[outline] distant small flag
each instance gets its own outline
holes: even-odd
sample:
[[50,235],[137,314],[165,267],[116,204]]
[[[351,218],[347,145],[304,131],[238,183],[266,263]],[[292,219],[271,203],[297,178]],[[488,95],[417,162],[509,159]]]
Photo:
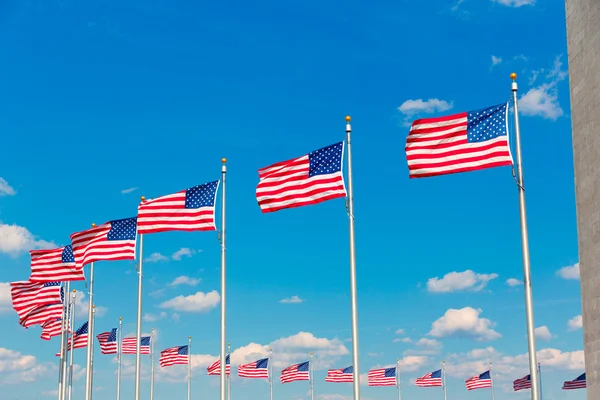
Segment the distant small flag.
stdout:
[[[62,318],[55,318],[57,319],[50,320],[46,322],[41,325],[42,329],[41,339],[45,340],[49,340],[53,337],[61,335],[62,331]],[[67,329],[70,331],[70,328]]]
[[467,389],[470,390],[485,388],[491,388],[492,384],[491,383],[491,378],[490,371],[487,371],[477,376],[474,376],[466,380],[465,383]]
[[325,380],[325,382],[339,383],[346,382],[353,382],[353,366],[350,366],[343,369],[332,369],[328,370]]
[[518,391],[528,389],[532,388],[531,387],[531,380],[530,375],[528,375],[524,377],[513,381],[513,387],[514,391]]
[[172,194],[145,201],[138,206],[138,234],[147,234],[168,231],[211,231],[216,230],[215,221],[215,205],[219,180],[200,185]]
[[161,351],[159,359],[159,363],[162,368],[178,364],[183,364],[187,365],[189,361],[188,349],[188,345],[183,346],[178,346],[169,348]]
[[305,381],[310,380],[309,367],[310,361],[292,365],[282,370],[280,380],[282,384],[291,382],[296,381]]
[[262,378],[269,379],[269,373],[268,368],[269,358],[264,358],[247,364],[239,365],[238,368],[238,376],[245,378]]
[[586,388],[586,373],[583,373],[583,374],[576,378],[575,380],[571,381],[565,381],[563,386],[562,389],[564,390],[568,390],[581,389]]
[[415,385],[419,387],[442,387],[442,379],[441,377],[442,373],[442,369],[434,371],[416,379]]
[[[218,359],[207,368],[208,375],[220,375],[220,359]],[[226,355],[226,375],[230,375],[230,355]]]
[[131,260],[135,259],[136,236],[136,218],[127,218],[125,219],[110,221],[104,224],[79,232],[70,235],[72,242],[74,257],[78,268],[82,268],[83,266],[92,262],[100,261],[123,260]]
[[37,308],[44,305],[62,302],[61,293],[61,282],[36,283],[27,281],[19,281],[17,282],[11,282],[11,295],[13,306],[20,318],[25,318],[31,312]]
[[[88,322],[86,322],[78,329],[77,329],[73,336],[73,345],[71,348],[71,339],[69,336],[67,343],[67,351],[70,351],[72,349],[83,348],[87,347],[88,335]],[[60,351],[54,355],[56,356],[60,356]]]
[[393,386],[397,384],[396,377],[396,366],[391,368],[383,368],[370,370],[368,373],[368,386]]
[[117,332],[118,328],[114,328],[109,332],[105,332],[101,333],[96,336],[100,345],[101,350],[102,354],[118,354],[117,337]]
[[502,104],[475,111],[464,112],[448,116],[420,119],[413,122],[407,139],[405,148],[410,178],[430,177],[440,175],[470,171],[513,164],[508,138],[508,130],[507,115],[508,103]]
[[41,325],[47,322],[47,321],[57,319],[62,317],[63,309],[63,303],[56,303],[54,304],[48,304],[38,307],[32,311],[25,317],[20,319],[19,324],[26,328],[35,325]]
[[[123,338],[122,343],[122,354],[136,354],[136,349],[137,337],[126,337],[128,338]],[[150,354],[150,342],[151,336],[141,337],[140,346],[140,354]]]
[[30,250],[31,262],[31,275],[29,279],[31,282],[76,281],[85,280],[83,268],[76,266],[71,244],[60,248],[47,250]]
[[316,204],[329,200],[346,196],[346,191],[344,183],[342,162],[344,149],[344,141],[312,152],[303,156],[271,165],[258,171],[260,180],[257,186],[256,195],[258,203],[263,213],[274,212],[279,210]]

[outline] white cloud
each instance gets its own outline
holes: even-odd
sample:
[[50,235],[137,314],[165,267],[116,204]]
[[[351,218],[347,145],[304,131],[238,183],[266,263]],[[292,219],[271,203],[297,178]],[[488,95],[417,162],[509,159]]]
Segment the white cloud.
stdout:
[[392,343],[400,343],[398,342],[407,343],[412,343],[412,340],[410,338],[406,337],[404,338],[399,338],[393,339]]
[[197,253],[196,250],[195,250],[188,248],[181,248],[172,255],[172,259],[177,261],[181,260],[184,256],[187,257],[191,257]]
[[24,227],[19,226],[15,224],[11,225],[0,223],[0,253],[5,253],[16,256],[20,253],[34,249],[47,249],[55,247],[59,247],[55,243],[43,240],[37,238]]
[[40,364],[34,355],[24,355],[20,352],[0,347],[0,384],[16,384],[26,382],[34,382],[38,380],[49,373],[51,369],[49,366]]
[[536,338],[540,339],[541,340],[549,341],[552,339],[552,335],[547,326],[542,326],[534,329]]
[[146,322],[155,322],[159,320],[163,319],[167,317],[167,313],[163,311],[163,312],[158,313],[160,314],[147,313],[143,316],[143,320]]
[[0,314],[10,312],[13,310],[12,305],[11,291],[11,287],[9,282],[0,282]]
[[543,69],[538,71],[532,71],[532,78],[529,83],[532,84],[536,81],[538,76],[544,75],[546,81],[538,86],[532,88],[521,96],[519,100],[519,109],[521,114],[525,116],[539,116],[553,121],[565,114],[560,105],[558,93],[557,84],[567,78],[568,72],[562,69],[561,55],[555,59],[552,69],[549,72]]
[[443,345],[438,341],[434,339],[422,338],[415,343],[418,346],[429,348],[439,348]]
[[168,257],[165,256],[158,252],[154,252],[149,256],[144,259],[145,262],[149,262],[150,263],[166,261],[168,260]]
[[13,187],[10,186],[6,180],[1,177],[0,178],[0,197],[5,196],[13,196],[17,193],[16,192]]
[[491,69],[496,66],[502,63],[502,58],[492,55],[491,58],[492,64],[490,69]]
[[510,7],[518,8],[519,7],[527,5],[534,5],[536,1],[537,0],[492,0],[492,2],[493,2]]
[[[76,292],[75,307],[75,316],[79,319],[83,318],[87,319],[88,315],[89,307],[89,301],[86,295],[83,291]],[[107,314],[108,309],[105,307],[96,305],[95,310],[95,319],[103,316]]]
[[159,307],[186,312],[196,312],[200,313],[207,312],[217,306],[220,301],[220,294],[215,290],[207,293],[199,291],[193,295],[185,296],[181,295],[166,301],[160,304]]
[[303,299],[302,299],[297,296],[291,296],[291,297],[280,300],[279,303],[302,303],[303,301]]
[[523,282],[515,278],[508,278],[506,282],[507,285],[513,287],[518,286],[523,284]]
[[397,329],[395,332],[395,334],[399,335],[403,335],[405,332],[405,330],[400,328],[401,329]]
[[137,187],[132,187],[127,189],[121,190],[122,195],[123,194],[127,194],[132,192],[138,189]]
[[428,335],[439,338],[444,337],[466,337],[471,338],[477,341],[485,341],[497,339],[501,337],[499,333],[493,330],[494,323],[488,319],[480,318],[481,309],[475,309],[471,307],[467,307],[460,309],[448,309],[444,315],[432,323],[432,328]]
[[568,325],[569,331],[572,331],[577,330],[582,328],[582,315],[578,315],[568,321]]
[[564,279],[571,280],[579,280],[580,278],[580,267],[579,263],[577,263],[571,266],[566,266],[558,270],[556,274],[562,278]]
[[424,100],[420,99],[412,100],[408,100],[398,107],[398,110],[403,114],[410,117],[416,114],[423,113],[430,113],[441,112],[449,110],[453,107],[453,103],[442,100],[435,98]]
[[195,286],[200,283],[201,279],[193,278],[186,276],[180,276],[176,278],[168,285],[173,287],[175,286],[182,285],[184,285]]
[[446,293],[460,291],[479,291],[486,287],[488,282],[498,277],[496,273],[490,274],[480,274],[476,273],[471,270],[467,270],[463,272],[451,272],[445,275],[441,279],[437,277],[429,279],[427,283],[428,291],[434,293]]

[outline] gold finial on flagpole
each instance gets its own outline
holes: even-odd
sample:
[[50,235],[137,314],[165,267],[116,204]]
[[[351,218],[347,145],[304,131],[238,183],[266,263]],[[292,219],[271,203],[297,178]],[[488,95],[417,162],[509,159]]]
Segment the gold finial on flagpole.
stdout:
[[228,161],[227,160],[226,158],[222,158],[221,162],[224,164]]
[[346,116],[345,118],[346,122],[350,123],[349,122],[351,121],[351,117],[350,116]]
[[95,225],[97,224],[93,223],[91,224],[92,228],[95,228],[97,226]]
[[142,202],[145,202],[146,201],[146,197],[145,196],[141,196],[141,198],[140,198]]
[[513,73],[510,74],[510,79],[514,81],[515,80],[517,79],[517,74],[513,72]]

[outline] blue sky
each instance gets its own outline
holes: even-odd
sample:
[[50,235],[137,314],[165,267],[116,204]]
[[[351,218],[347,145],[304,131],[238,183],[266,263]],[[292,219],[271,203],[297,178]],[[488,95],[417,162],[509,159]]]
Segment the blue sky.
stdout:
[[[488,389],[466,393],[463,380],[484,371],[492,360],[498,398],[526,397],[510,393],[511,381],[528,373],[517,191],[509,168],[409,181],[403,148],[412,118],[477,109],[507,101],[510,95],[509,72],[518,72],[536,324],[545,400],[583,400],[586,391],[561,392],[561,383],[583,373],[581,314],[563,1],[500,0],[344,2],[278,1],[217,3],[108,1],[98,2],[15,0],[0,4],[2,73],[0,185],[0,318],[4,330],[0,342],[0,383],[5,399],[39,399],[56,389],[58,338],[43,342],[37,326],[24,331],[10,305],[6,283],[29,277],[28,249],[67,244],[71,233],[108,220],[135,216],[139,196],[154,197],[220,178],[220,157],[228,157],[228,339],[233,344],[233,365],[258,358],[273,346],[277,371],[315,352],[317,400],[345,400],[351,397],[351,384],[325,384],[325,369],[351,365],[347,218],[342,198],[315,206],[262,215],[254,197],[258,168],[343,140],[346,114],[352,115],[361,372],[401,360],[403,396],[427,400],[441,398],[441,390],[415,388],[414,379],[447,363],[449,398],[488,399]],[[206,376],[206,366],[218,356],[220,249],[215,232],[149,234],[145,241],[144,332],[157,329],[157,350],[185,343],[193,335],[193,392],[216,396],[219,378]],[[133,261],[96,264],[97,333],[115,328],[122,315],[125,335],[135,332],[137,280]],[[94,384],[100,397],[114,395],[116,364],[111,356],[96,355]],[[185,372],[176,367],[157,373],[156,398],[186,395]],[[233,380],[234,399],[268,398],[266,382]],[[307,383],[275,384],[275,398],[309,399]],[[76,350],[75,398],[83,394],[85,350]],[[125,360],[122,395],[133,396],[133,356]],[[363,399],[395,398],[395,388],[362,388]],[[144,364],[143,396],[149,391],[148,362]],[[85,300],[81,297],[77,325],[85,321]]]

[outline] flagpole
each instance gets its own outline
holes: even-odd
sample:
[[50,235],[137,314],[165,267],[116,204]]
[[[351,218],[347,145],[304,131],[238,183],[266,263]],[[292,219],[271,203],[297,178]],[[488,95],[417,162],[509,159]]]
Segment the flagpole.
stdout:
[[445,362],[443,359],[442,364],[442,370],[443,386],[443,390],[444,400],[448,399],[447,398],[446,385],[445,364]]
[[[140,400],[141,367],[141,356],[140,352],[141,346],[142,314],[142,293],[143,271],[143,234],[139,234],[139,248],[138,273],[138,293],[137,316],[136,351],[136,365],[135,388],[135,400]],[[143,195],[141,198],[141,202],[143,202],[147,199]]]
[[[94,261],[90,265],[90,271],[88,297],[89,295],[88,302],[89,300],[88,309],[88,333],[87,350],[86,373],[86,379],[85,400],[91,400],[92,382],[92,358],[93,336],[92,311],[93,304],[93,300],[94,292],[93,294],[94,276]],[[96,223],[92,223],[92,228],[96,227]]]
[[401,400],[401,392],[400,373],[400,361],[398,358],[396,366],[397,384],[398,394],[398,400]]
[[517,77],[516,73],[511,73],[510,77],[512,81],[511,86],[514,110],[516,153],[517,183],[519,196],[520,218],[520,223],[522,239],[522,256],[523,262],[526,315],[526,324],[528,340],[529,361],[531,385],[532,400],[538,400],[539,396],[536,349],[533,307],[531,275],[530,266],[529,246],[526,213],[525,194],[522,164],[522,154],[520,138],[520,131],[517,94],[518,90]]
[[117,400],[120,400],[121,373],[122,363],[122,317],[119,317],[119,325],[117,337],[117,358],[118,362],[117,373]]
[[[72,332],[71,336],[70,345],[71,350],[70,352],[69,371],[68,396],[68,400],[72,400],[73,376],[73,357],[74,333]],[[69,324],[72,331],[75,324],[75,316],[76,294],[76,290],[73,290],[72,294],[71,305],[70,320]],[[88,328],[89,330],[89,323]]]
[[192,336],[189,336],[188,339],[188,400],[191,400],[191,344]]
[[[228,388],[227,389],[227,400],[231,400],[231,374],[227,375],[227,384]],[[232,354],[231,353],[231,350],[230,343],[228,343],[228,355]],[[230,357],[230,370],[231,368],[231,355]]]
[[538,361],[539,382],[539,390],[540,400],[542,400],[542,376],[541,369],[541,365]]
[[226,390],[226,310],[226,178],[227,168],[226,164],[227,160],[222,157],[222,203],[221,232],[220,236],[221,246],[221,316],[220,351],[220,400],[226,400],[225,392]]
[[[91,372],[90,379],[90,400],[92,400],[93,394],[93,374],[94,356],[94,352],[93,341],[92,339],[91,358],[91,364],[90,368]],[[91,319],[92,332],[94,331],[95,323],[95,310],[96,308],[94,304],[92,307],[92,321]],[[88,330],[89,328],[89,324],[88,324]]]
[[273,374],[272,355],[272,348],[270,348],[270,352],[269,357],[268,364],[270,371],[269,370],[270,389],[270,400],[273,400],[273,377],[272,372]]
[[[69,296],[70,292],[70,281],[66,281],[66,289],[63,293],[63,299],[64,307],[63,305],[64,315],[64,324],[66,324],[65,335],[68,331],[69,327],[68,323],[70,315],[69,314],[73,312],[71,308]],[[66,346],[66,350],[63,357],[61,366],[62,370],[61,377],[62,381],[61,383],[62,399],[66,399],[67,393],[67,377],[68,357],[69,353],[68,346]]]
[[311,400],[314,400],[314,379],[313,360],[313,352],[310,352],[309,371],[310,380],[311,384]]
[[492,362],[490,362],[489,374],[490,376],[491,392],[491,396],[492,400],[495,400],[494,387],[492,376]]
[[351,132],[352,130],[350,122],[352,117],[346,115],[346,130],[347,152],[348,174],[348,186],[347,209],[349,220],[350,261],[350,281],[351,303],[351,319],[352,341],[353,377],[353,392],[354,400],[360,400],[360,381],[359,360],[358,329],[357,289],[356,280],[356,266],[355,243],[354,221],[353,188],[352,162],[351,139]]
[[155,347],[154,343],[155,333],[155,328],[152,328],[151,339],[151,375],[150,396],[150,400],[154,400],[154,372],[155,374],[154,367],[154,355]]

